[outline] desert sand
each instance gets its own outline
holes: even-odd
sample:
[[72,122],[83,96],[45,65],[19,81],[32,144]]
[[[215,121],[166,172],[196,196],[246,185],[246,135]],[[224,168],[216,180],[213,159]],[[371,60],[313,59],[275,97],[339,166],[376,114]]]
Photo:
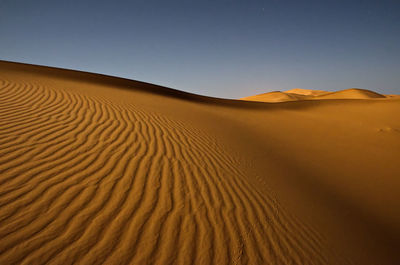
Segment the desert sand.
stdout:
[[248,97],[242,98],[242,100],[250,101],[269,102],[283,102],[287,101],[308,100],[338,99],[366,99],[389,98],[398,97],[398,95],[382,95],[378,93],[364,89],[354,88],[333,92],[319,90],[301,89],[298,88],[289,90],[283,92],[279,91],[270,92]]
[[137,81],[89,73],[0,61],[0,264],[400,264],[400,98],[358,89],[330,92],[297,89],[234,100],[205,97]]

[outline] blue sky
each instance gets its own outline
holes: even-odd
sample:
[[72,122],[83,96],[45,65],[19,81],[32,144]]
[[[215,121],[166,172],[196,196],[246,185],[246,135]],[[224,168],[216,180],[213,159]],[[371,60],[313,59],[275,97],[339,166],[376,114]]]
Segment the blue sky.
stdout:
[[250,0],[158,1],[149,0],[137,1],[61,1],[38,0],[34,1],[0,0],[0,59],[101,73],[153,83],[203,95],[231,98],[237,98],[277,90],[285,90],[297,87],[311,89],[336,90],[354,87],[369,89],[384,93],[400,93],[400,1],[287,1],[283,0],[261,1]]

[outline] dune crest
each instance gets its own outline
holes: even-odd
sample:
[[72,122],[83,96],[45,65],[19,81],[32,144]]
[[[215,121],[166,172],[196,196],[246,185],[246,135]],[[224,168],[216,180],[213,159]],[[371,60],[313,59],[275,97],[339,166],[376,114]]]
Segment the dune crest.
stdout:
[[[370,101],[303,101],[299,91],[273,93],[274,97],[298,101],[272,104],[210,98],[136,81],[88,73],[0,61],[0,264],[394,264],[399,258],[397,247],[400,231],[399,195],[400,119],[400,101],[393,99]],[[358,90],[344,93],[367,95],[372,97],[377,95]]]
[[371,99],[382,98],[386,98],[386,96],[380,94],[369,90],[352,88],[353,89],[348,89],[340,91],[325,94],[317,97],[319,99]]
[[255,101],[274,102],[279,102],[292,101],[301,99],[305,98],[305,96],[301,94],[289,93],[277,91],[273,91],[275,92],[271,92],[248,97],[242,98],[242,100]]
[[241,100],[251,101],[270,102],[280,102],[300,100],[312,100],[335,99],[371,99],[388,98],[393,97],[388,95],[382,95],[378,93],[371,91],[363,89],[352,88],[334,92],[331,92],[319,90],[303,89],[296,88],[296,89],[289,90],[282,92],[278,91],[272,92],[241,98]]
[[283,92],[286,93],[296,94],[310,96],[316,96],[324,94],[329,93],[329,92],[321,90],[304,89],[298,88],[297,88],[289,90]]

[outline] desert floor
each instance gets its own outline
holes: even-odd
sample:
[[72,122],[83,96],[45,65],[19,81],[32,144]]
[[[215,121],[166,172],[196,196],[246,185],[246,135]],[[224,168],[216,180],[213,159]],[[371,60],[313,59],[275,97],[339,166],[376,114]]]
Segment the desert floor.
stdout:
[[136,81],[88,73],[0,61],[0,264],[342,264],[400,264],[400,97],[380,95],[370,91],[353,89],[332,93],[295,90],[237,100],[209,98]]

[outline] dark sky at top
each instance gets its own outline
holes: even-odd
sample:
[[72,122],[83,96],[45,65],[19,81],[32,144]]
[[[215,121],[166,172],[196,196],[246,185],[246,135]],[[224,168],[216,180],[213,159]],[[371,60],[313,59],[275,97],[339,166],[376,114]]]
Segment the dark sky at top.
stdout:
[[33,1],[9,0],[0,0],[0,59],[88,71],[124,77],[167,86],[190,92],[212,96],[235,98],[276,90],[285,90],[298,87],[314,89],[333,90],[355,87],[369,89],[385,93],[400,93],[400,1],[375,0],[367,1],[288,1],[282,0],[260,1],[245,0],[181,1],[175,0],[154,1],[150,0],[136,1],[77,1],[37,0]]

